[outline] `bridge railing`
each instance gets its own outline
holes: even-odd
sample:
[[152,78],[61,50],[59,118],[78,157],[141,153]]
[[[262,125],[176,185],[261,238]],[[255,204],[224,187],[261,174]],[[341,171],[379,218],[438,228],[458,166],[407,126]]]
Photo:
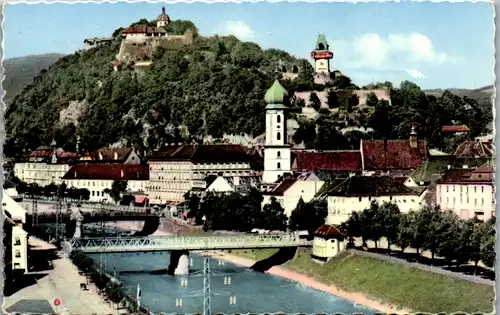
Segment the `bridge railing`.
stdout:
[[263,248],[271,248],[290,247],[307,245],[307,242],[301,239],[295,234],[279,234],[275,235],[247,235],[225,236],[169,236],[133,238],[127,237],[99,238],[89,238],[73,239],[69,240],[72,249],[80,250],[84,252],[117,252],[140,251],[192,250],[228,249]]
[[[144,212],[151,208],[148,207],[126,206],[119,205],[105,204],[96,203],[85,201],[78,201],[72,200],[70,201],[66,200],[62,200],[61,203],[65,206],[69,202],[72,204],[80,204],[81,208],[101,210],[121,211],[125,211]],[[37,199],[37,203],[50,204],[57,204],[58,200],[52,198],[42,197]],[[22,198],[26,201],[30,202],[34,199],[28,198]]]

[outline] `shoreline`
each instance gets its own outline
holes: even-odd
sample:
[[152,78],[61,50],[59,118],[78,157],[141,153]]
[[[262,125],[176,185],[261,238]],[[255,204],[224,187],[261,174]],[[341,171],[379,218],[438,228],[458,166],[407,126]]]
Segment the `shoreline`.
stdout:
[[[271,275],[289,280],[319,291],[341,298],[345,299],[357,305],[363,306],[384,313],[391,314],[389,313],[410,314],[414,312],[405,308],[401,308],[372,299],[358,292],[349,292],[341,289],[333,285],[322,283],[312,278],[280,266],[274,266],[266,272]],[[257,262],[248,258],[230,254],[222,251],[211,251],[203,253],[215,259],[219,259],[233,264],[245,267],[250,267]],[[141,222],[124,222],[116,223],[112,222],[108,226],[127,231],[135,231],[142,228]],[[158,229],[152,236],[167,236],[173,234]],[[193,253],[199,254],[201,252],[198,251]]]

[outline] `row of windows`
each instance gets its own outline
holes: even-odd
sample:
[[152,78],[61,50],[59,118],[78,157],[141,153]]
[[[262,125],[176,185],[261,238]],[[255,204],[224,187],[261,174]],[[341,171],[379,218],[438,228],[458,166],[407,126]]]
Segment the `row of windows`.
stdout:
[[[470,203],[470,199],[468,197],[465,199],[466,201],[465,203],[463,202],[463,198],[461,197],[460,196],[459,203],[460,204],[468,204]],[[452,202],[451,204],[455,206],[456,200],[454,196],[451,200]],[[450,204],[450,197],[446,197],[446,204]],[[474,205],[478,205],[478,199],[476,198],[474,198]],[[484,205],[485,203],[485,202],[484,198],[481,198],[481,205]],[[442,203],[443,197],[440,197],[440,203]]]
[[[469,186],[465,186],[459,185],[460,189],[460,192],[466,191],[464,192],[468,193],[469,191]],[[477,189],[478,187],[477,186],[473,186],[473,190],[475,194],[476,193],[478,189]],[[456,188],[456,185],[453,185],[452,187],[452,191],[455,192]],[[446,192],[449,192],[450,186],[447,185],[446,188]],[[484,193],[484,186],[481,186],[481,193]]]
[[[395,203],[405,203],[410,202],[414,203],[416,202],[415,199],[410,199],[412,200],[407,201],[407,199],[396,199],[398,200],[394,200]],[[346,198],[341,198],[339,199],[332,199],[333,203],[346,203],[344,202],[348,199]],[[364,200],[372,201],[372,197],[358,197],[358,201],[361,202]],[[393,200],[393,196],[389,196],[389,201],[393,201]],[[354,199],[348,198],[352,201]]]

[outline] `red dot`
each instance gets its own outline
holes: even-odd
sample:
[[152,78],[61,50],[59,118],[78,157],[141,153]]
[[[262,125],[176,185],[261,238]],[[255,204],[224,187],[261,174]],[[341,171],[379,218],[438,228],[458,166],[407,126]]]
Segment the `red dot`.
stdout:
[[60,301],[59,299],[55,299],[54,301],[54,305],[57,306],[59,306],[61,302]]

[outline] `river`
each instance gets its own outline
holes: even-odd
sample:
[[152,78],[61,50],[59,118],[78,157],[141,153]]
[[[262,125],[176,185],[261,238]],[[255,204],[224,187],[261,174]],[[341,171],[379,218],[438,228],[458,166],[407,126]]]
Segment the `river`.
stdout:
[[[356,313],[373,314],[377,311],[353,303],[347,300],[318,291],[312,289],[291,281],[266,274],[255,272],[247,268],[234,265],[226,262],[221,266],[218,260],[210,259],[211,274],[212,312],[229,313],[273,313],[277,312],[298,313],[338,313],[351,314]],[[141,304],[154,313],[162,312],[167,313],[192,313],[201,312],[203,307],[203,296],[190,296],[202,292],[203,286],[203,257],[191,254],[192,263],[190,269],[191,275],[187,277],[153,273],[167,269],[169,262],[169,253],[113,253],[105,254],[106,268],[110,274],[116,273],[117,277],[123,282],[126,290],[134,296],[137,284],[140,284],[142,293]],[[91,254],[90,257],[99,265],[99,254]],[[234,305],[229,304],[229,295],[237,297]],[[176,306],[176,299],[182,297],[182,306]],[[231,284],[225,285],[225,278],[231,276]],[[187,279],[187,287],[182,286],[181,279]]]

